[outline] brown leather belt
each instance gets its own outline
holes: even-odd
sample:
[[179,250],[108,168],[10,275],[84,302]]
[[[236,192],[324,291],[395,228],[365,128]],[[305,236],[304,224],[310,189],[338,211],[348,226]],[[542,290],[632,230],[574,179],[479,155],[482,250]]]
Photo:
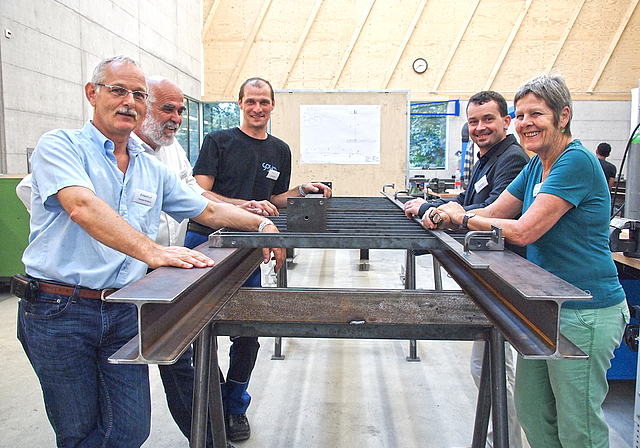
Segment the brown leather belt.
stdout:
[[[60,285],[38,281],[39,285],[39,291],[45,293],[69,296],[73,296],[75,289],[74,287]],[[97,290],[80,287],[79,286],[78,297],[89,299],[102,299],[114,293],[118,289],[111,289]]]

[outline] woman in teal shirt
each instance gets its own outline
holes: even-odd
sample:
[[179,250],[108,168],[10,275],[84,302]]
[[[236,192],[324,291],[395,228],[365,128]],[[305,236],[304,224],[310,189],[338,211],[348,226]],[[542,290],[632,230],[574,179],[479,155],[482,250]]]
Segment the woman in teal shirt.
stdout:
[[[608,245],[610,198],[606,180],[596,157],[571,136],[572,100],[568,89],[562,77],[542,75],[527,82],[519,88],[514,98],[516,130],[525,149],[536,154],[520,174],[494,203],[483,209],[474,210],[475,214],[467,213],[457,203],[449,203],[436,210],[443,219],[440,228],[466,224],[470,230],[490,230],[492,224],[501,227],[508,242],[527,247],[527,256],[529,260],[593,296],[591,301],[569,301],[562,304],[560,330],[565,336],[590,356],[585,360],[548,360],[518,359],[515,392],[515,398],[518,417],[532,448],[609,447],[609,432],[602,408],[602,403],[608,391],[606,376],[615,349],[619,346],[629,313],[625,298]],[[429,228],[436,228],[429,218],[432,211],[425,214],[422,224]]]

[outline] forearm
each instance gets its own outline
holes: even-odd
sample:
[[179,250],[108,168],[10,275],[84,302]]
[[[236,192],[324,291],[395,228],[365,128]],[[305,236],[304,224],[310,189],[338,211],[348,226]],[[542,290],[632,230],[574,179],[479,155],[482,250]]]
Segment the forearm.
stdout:
[[236,205],[240,205],[245,204],[246,200],[230,198],[218,194],[211,191],[205,191],[202,195],[206,198],[213,202],[218,203],[224,203]]
[[248,212],[238,207],[230,207],[223,203],[210,202],[204,211],[199,215],[193,219],[200,224],[205,225],[214,229],[224,228],[231,228],[239,230],[250,231],[254,232],[258,231],[260,225],[266,218],[260,215]]

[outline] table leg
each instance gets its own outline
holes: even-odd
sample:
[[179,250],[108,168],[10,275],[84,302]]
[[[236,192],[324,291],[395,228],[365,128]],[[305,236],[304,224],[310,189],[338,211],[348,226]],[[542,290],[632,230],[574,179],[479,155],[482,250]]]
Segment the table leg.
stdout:
[[[405,277],[405,289],[415,290],[416,286],[416,264],[415,255],[413,250],[406,250]],[[420,359],[417,353],[417,340],[409,340],[409,356],[405,357],[408,362],[419,362]]]
[[493,439],[495,448],[508,448],[509,444],[508,429],[506,372],[505,365],[505,341],[503,336],[497,328],[493,327],[491,331],[490,349],[491,353],[491,380],[492,402]]
[[473,437],[471,448],[484,448],[486,444],[491,407],[491,385],[490,362],[490,356],[489,343],[485,341],[485,346],[480,383],[478,390],[478,399],[477,403]]

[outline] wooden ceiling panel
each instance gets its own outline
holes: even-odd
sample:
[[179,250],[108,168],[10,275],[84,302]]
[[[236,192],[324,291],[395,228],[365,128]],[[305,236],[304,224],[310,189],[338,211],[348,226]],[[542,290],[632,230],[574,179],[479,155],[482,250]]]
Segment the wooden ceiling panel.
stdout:
[[313,24],[309,30],[306,40],[290,73],[287,88],[330,89],[335,76],[341,69],[340,64],[344,55],[348,50],[354,32],[358,26],[358,22],[369,4],[370,0],[347,0],[343,2],[332,0],[325,0],[320,7]]
[[[571,15],[567,15],[567,8],[560,7],[558,3],[540,2],[533,2],[527,12],[509,52],[506,56],[495,79],[492,89],[499,91],[510,99],[519,86],[525,81],[538,74],[546,72],[548,67],[555,59],[553,55],[566,30],[570,29]],[[578,0],[578,4],[584,0]]]
[[[629,99],[629,88],[637,85],[640,60],[640,15],[639,0],[432,0],[250,0],[203,0],[204,89],[206,99],[235,98],[237,88],[246,77],[257,75],[270,79],[276,88],[305,89],[410,89],[413,99],[435,99],[466,98],[472,93],[488,86],[509,95],[525,80],[541,72],[556,71],[564,75],[572,91],[596,99]],[[416,57],[423,57],[430,63],[427,72],[419,75],[412,70],[411,64]]]
[[389,8],[385,2],[379,0],[374,3],[342,72],[336,87],[343,89],[378,89],[382,88],[389,64],[393,61],[398,49],[411,25],[415,10],[420,5],[420,0],[412,0],[403,2],[403,8]]
[[[454,56],[448,71],[440,85],[440,91],[461,91],[460,86],[465,86],[466,93],[482,90],[488,80],[513,27],[523,4],[523,0],[483,0],[479,4]],[[496,20],[496,10],[501,10],[501,20]]]
[[572,91],[586,92],[608,49],[609,45],[617,30],[620,22],[628,8],[630,1],[604,0],[586,2],[558,58],[557,66],[559,71],[565,76],[567,83]]
[[640,76],[640,45],[638,42],[638,36],[640,36],[640,14],[635,13],[631,17],[621,35],[616,47],[613,51],[607,65],[604,69],[598,83],[595,88],[595,93],[600,92],[613,92],[621,88],[630,90],[638,87]]

